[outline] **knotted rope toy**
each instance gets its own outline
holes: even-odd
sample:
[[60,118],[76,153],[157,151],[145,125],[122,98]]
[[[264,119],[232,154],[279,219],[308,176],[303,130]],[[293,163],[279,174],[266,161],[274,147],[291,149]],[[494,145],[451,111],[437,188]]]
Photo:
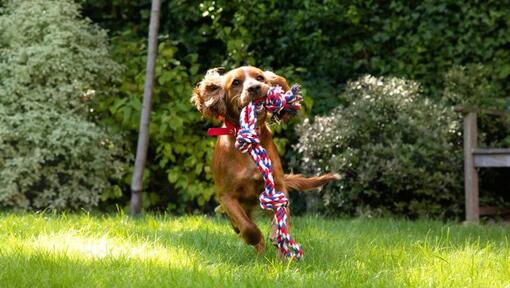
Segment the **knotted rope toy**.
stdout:
[[278,249],[287,257],[294,257],[299,260],[302,256],[303,252],[299,244],[292,239],[287,229],[288,209],[287,211],[288,201],[283,192],[275,190],[273,175],[272,163],[264,147],[260,144],[260,140],[256,130],[257,113],[264,112],[264,108],[268,111],[276,115],[283,111],[291,113],[296,113],[301,107],[300,86],[294,85],[290,90],[285,93],[281,87],[277,86],[269,89],[266,97],[251,102],[242,109],[240,116],[240,127],[236,139],[236,148],[243,153],[249,153],[255,162],[257,167],[262,175],[265,183],[264,191],[259,195],[260,205],[263,209],[274,211],[274,219],[276,224],[277,244]]

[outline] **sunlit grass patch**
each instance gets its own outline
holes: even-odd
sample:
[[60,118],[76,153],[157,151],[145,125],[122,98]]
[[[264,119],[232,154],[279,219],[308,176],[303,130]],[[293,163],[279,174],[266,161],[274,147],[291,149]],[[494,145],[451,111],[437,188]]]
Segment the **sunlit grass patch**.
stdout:
[[[122,215],[94,216],[86,214],[59,215],[49,214],[2,214],[0,218],[0,287],[161,287],[336,287],[505,287],[510,285],[510,246],[508,240],[509,228],[503,225],[481,226],[464,226],[454,223],[443,223],[435,221],[412,221],[388,219],[348,219],[328,220],[317,217],[294,218],[293,236],[303,245],[305,256],[304,261],[288,263],[277,260],[273,247],[257,258],[253,249],[243,244],[234,233],[225,219],[195,216],[191,217],[147,216],[135,220]],[[269,219],[261,218],[259,223],[266,236],[269,230]]]

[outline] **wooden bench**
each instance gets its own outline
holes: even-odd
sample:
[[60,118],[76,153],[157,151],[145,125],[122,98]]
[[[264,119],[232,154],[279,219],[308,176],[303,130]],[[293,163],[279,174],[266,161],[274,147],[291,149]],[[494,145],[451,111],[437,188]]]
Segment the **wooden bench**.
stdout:
[[[477,113],[481,111],[475,109],[457,108],[456,110],[463,113],[464,118],[463,122],[464,130],[464,150],[465,204],[466,222],[477,223],[481,214],[489,214],[502,212],[508,210],[499,208],[487,207],[479,208],[479,196],[478,173],[477,168],[486,167],[510,167],[510,149],[482,149],[477,147]],[[501,116],[506,116],[502,113],[496,112],[487,112],[490,114]]]

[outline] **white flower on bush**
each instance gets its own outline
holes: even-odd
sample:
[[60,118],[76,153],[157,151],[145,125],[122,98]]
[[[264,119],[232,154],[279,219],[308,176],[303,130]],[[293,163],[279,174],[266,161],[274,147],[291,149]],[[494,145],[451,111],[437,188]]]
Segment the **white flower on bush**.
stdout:
[[439,209],[435,210],[429,207],[441,207],[447,203],[456,209],[457,194],[460,190],[460,146],[451,144],[458,142],[458,130],[457,119],[451,108],[446,108],[422,97],[419,84],[413,81],[391,77],[374,77],[367,74],[356,81],[347,83],[345,91],[341,96],[348,105],[334,108],[329,115],[315,117],[312,121],[307,120],[297,127],[299,141],[294,147],[302,156],[302,166],[305,171],[314,174],[333,170],[341,175],[342,179],[322,190],[326,207],[333,213],[339,213],[336,209],[340,207],[348,211],[371,208],[405,214],[440,214],[445,212]]

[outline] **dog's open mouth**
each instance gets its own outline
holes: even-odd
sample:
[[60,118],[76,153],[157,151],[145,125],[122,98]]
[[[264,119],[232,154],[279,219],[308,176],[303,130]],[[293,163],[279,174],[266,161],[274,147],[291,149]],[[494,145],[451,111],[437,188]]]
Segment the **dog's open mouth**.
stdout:
[[258,95],[252,96],[241,96],[239,101],[238,110],[239,112],[250,103],[252,102],[256,102],[264,101],[265,97],[267,96],[267,92],[265,93],[259,93]]
[[238,109],[238,112],[241,112],[243,108],[244,108],[252,102],[262,101],[265,98],[261,97],[257,97],[256,99],[252,99],[249,101],[240,101]]

